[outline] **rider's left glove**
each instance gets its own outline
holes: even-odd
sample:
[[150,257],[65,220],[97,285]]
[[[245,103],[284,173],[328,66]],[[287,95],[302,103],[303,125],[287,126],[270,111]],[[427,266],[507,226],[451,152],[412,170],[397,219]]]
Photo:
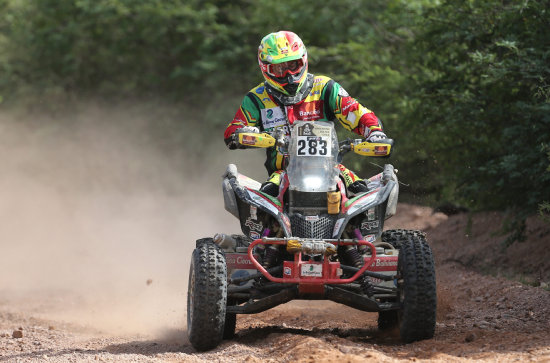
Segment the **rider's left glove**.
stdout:
[[387,139],[387,137],[385,133],[381,131],[372,131],[368,136],[366,139],[366,141],[371,142],[377,142],[384,139]]

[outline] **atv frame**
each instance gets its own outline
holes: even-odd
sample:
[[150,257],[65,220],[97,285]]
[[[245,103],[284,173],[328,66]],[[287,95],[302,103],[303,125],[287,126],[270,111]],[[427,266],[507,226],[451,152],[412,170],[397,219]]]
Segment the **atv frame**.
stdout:
[[[398,185],[396,173],[392,165],[386,164],[383,172],[369,179],[373,187],[367,192],[349,196],[342,180],[337,181],[338,204],[337,213],[327,214],[326,203],[332,203],[326,193],[310,193],[305,196],[289,188],[289,179],[286,175],[282,178],[278,197],[273,197],[261,192],[259,183],[237,172],[236,166],[229,165],[223,179],[223,196],[226,210],[239,219],[244,235],[219,235],[198,240],[191,261],[188,291],[188,333],[190,341],[197,350],[207,350],[215,347],[223,340],[235,336],[236,314],[255,314],[295,299],[329,300],[361,310],[379,313],[378,326],[382,330],[398,327],[403,343],[432,337],[435,329],[436,289],[433,255],[423,232],[411,230],[383,230],[384,221],[396,212]],[[343,150],[369,156],[379,156],[391,152],[391,143],[359,143],[348,140],[340,145],[340,159]],[[276,142],[268,135],[249,134],[240,136],[248,145],[273,146]]]

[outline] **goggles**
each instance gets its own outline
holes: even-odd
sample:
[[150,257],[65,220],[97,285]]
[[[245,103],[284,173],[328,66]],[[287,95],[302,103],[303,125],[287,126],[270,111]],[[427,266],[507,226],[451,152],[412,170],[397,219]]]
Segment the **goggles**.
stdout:
[[304,65],[303,59],[298,59],[296,60],[290,61],[277,64],[267,64],[267,73],[273,76],[278,77],[283,77],[289,74],[293,75],[299,73]]

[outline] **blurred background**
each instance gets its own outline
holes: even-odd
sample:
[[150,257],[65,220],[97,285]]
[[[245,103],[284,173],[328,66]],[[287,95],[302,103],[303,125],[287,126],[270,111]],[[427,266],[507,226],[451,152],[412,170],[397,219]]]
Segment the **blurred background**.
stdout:
[[[521,231],[526,216],[538,213],[548,216],[550,196],[550,16],[546,1],[460,0],[339,0],[322,7],[314,0],[141,0],[0,0],[0,291],[42,286],[47,289],[77,287],[98,299],[98,291],[116,290],[124,299],[163,296],[173,304],[163,310],[181,313],[188,258],[195,239],[219,232],[238,232],[238,222],[224,211],[220,189],[221,175],[230,161],[237,164],[241,172],[262,182],[266,177],[262,151],[227,151],[222,136],[246,92],[263,80],[257,64],[257,48],[263,36],[277,30],[294,30],[307,45],[310,73],[330,75],[383,121],[386,133],[397,141],[395,151],[389,161],[399,169],[401,200],[436,207],[447,202],[474,210],[502,210],[514,216],[509,225]],[[350,157],[345,164],[365,178],[379,171],[368,160]],[[125,309],[135,317],[136,309]],[[147,323],[160,320],[154,315]]]

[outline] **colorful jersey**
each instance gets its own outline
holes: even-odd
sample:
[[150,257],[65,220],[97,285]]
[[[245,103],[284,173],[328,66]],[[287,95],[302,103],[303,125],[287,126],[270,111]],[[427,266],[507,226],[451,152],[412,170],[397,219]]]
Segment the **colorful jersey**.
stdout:
[[[227,142],[236,129],[246,126],[256,126],[262,131],[270,132],[282,127],[288,136],[290,127],[296,120],[313,121],[333,121],[338,120],[345,128],[358,134],[366,137],[373,131],[382,131],[382,126],[375,114],[351,97],[347,93],[338,83],[326,76],[315,76],[312,88],[307,96],[301,101],[295,104],[284,106],[280,105],[268,94],[264,82],[252,89],[245,97],[233,120],[229,124],[225,131],[224,137]],[[267,160],[265,165],[269,174],[283,168],[283,156],[274,148],[268,148],[267,153]]]

